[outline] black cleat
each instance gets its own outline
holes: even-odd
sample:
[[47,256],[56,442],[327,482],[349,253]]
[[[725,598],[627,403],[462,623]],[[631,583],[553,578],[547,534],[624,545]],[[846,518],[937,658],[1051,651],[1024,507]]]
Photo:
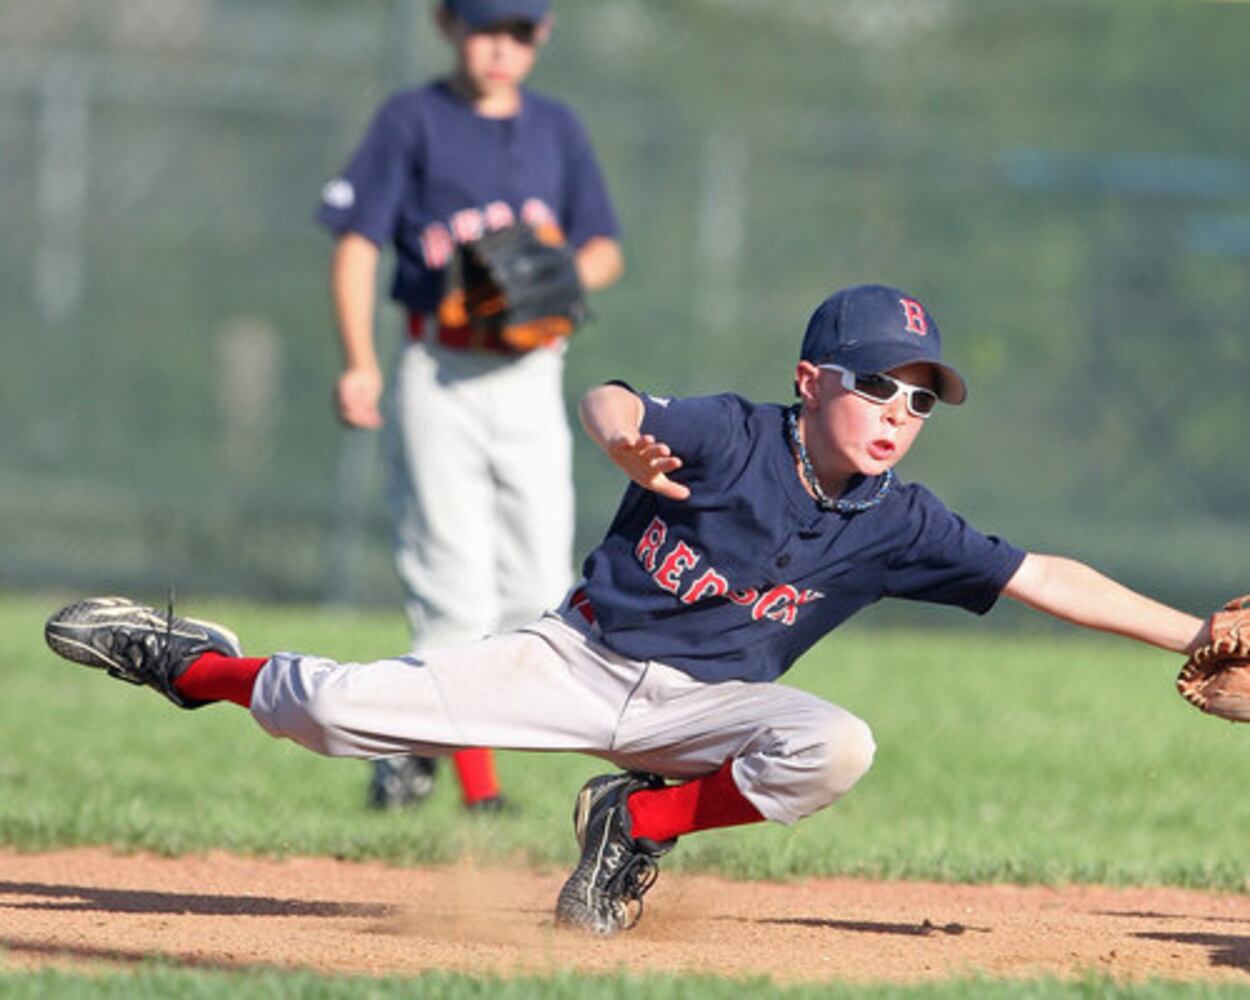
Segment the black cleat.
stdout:
[[373,761],[373,771],[368,791],[368,803],[373,809],[384,810],[396,809],[418,804],[427,798],[434,790],[437,765],[437,758],[416,756],[385,757]]
[[575,833],[582,851],[580,861],[560,891],[555,910],[556,924],[581,928],[605,937],[633,927],[642,916],[642,895],[651,888],[658,876],[657,858],[672,848],[675,839],[661,843],[633,838],[630,834],[630,818],[626,803],[629,795],[638,790],[664,787],[663,779],[655,775],[633,772],[599,776],[588,781],[579,792],[573,816]]
[[120,597],[92,598],[64,607],[49,618],[45,626],[45,640],[53,652],[70,661],[106,671],[109,675],[132,684],[151,686],[181,708],[198,708],[207,702],[185,699],[174,687],[174,681],[202,654],[213,651],[229,657],[243,656],[238,638],[227,628],[210,622],[172,616],[172,607],[165,613]]

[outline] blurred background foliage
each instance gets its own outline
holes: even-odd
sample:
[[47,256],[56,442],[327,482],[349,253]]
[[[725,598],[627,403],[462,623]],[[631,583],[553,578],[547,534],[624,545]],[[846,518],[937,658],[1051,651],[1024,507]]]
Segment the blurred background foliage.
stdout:
[[[1250,415],[1250,351],[1242,324],[1250,309],[1250,130],[1246,126],[1250,4],[1170,0],[556,0],[557,31],[530,82],[572,103],[591,131],[623,221],[628,275],[593,301],[596,317],[569,352],[568,399],[609,376],[672,395],[729,389],[760,399],[788,400],[799,339],[812,308],[833,288],[868,280],[900,285],[926,300],[942,327],[947,355],[971,382],[969,405],[940,412],[900,471],[925,482],[979,526],[1028,547],[1076,554],[1156,595],[1201,609],[1246,588],[1248,473],[1235,448]],[[5,0],[0,9],[0,422],[0,584],[236,595],[398,606],[374,436],[341,430],[329,402],[339,359],[325,292],[330,240],[312,221],[321,186],[341,167],[384,95],[444,71],[449,61],[424,0]],[[579,559],[603,531],[623,483],[606,460],[578,441]],[[378,332],[388,351],[400,338],[398,315],[387,309]]]

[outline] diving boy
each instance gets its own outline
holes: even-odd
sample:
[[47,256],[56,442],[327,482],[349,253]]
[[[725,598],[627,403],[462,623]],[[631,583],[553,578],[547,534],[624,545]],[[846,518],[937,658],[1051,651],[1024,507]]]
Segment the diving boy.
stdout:
[[185,708],[224,698],[248,707],[262,728],[324,754],[365,757],[401,752],[444,755],[462,746],[584,752],[622,769],[590,780],[577,796],[573,826],[583,853],[556,901],[556,921],[609,935],[633,924],[657,872],[657,859],[685,833],[764,820],[790,824],[838,801],[870,768],[875,748],[869,725],[837,705],[775,682],[806,650],[856,611],[886,596],[922,600],[987,612],[1001,593],[1064,620],[1184,653],[1198,645],[1205,621],[1147,598],[1072,559],[1024,552],[1002,539],[981,534],[919,484],[903,484],[894,472],[940,401],[959,405],[967,394],[962,376],[942,360],[938,326],[918,298],[886,285],[862,285],[836,292],[820,304],[808,324],[795,373],[795,405],[757,404],[732,394],[683,399],[644,395],[619,382],[595,387],[581,401],[582,426],[632,481],[607,532],[561,607],[529,625],[456,647],[353,666],[294,652],[248,659],[225,627],[172,617],[120,598],[89,599],[53,614],[45,631],[51,648],[70,659],[155,688]]

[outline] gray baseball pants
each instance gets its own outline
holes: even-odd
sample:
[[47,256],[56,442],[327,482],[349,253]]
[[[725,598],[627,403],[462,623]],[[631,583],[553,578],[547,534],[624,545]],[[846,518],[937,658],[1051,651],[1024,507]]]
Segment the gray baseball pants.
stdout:
[[445,755],[463,747],[580,752],[600,757],[621,768],[653,772],[676,780],[710,774],[732,758],[735,785],[766,819],[789,824],[830,804],[847,792],[870,767],[875,747],[868,725],[847,711],[803,691],[773,683],[704,683],[660,662],[631,660],[613,652],[595,638],[595,628],[567,605],[528,626],[461,645],[364,664],[346,664],[312,656],[281,652],[270,659],[257,678],[250,711],[264,730],[326,755],[368,758],[400,754]]

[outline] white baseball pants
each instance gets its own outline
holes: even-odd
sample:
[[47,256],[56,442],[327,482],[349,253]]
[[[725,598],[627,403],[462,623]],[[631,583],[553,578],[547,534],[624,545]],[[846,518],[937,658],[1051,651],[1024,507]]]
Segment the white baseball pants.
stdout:
[[312,656],[281,652],[270,659],[257,678],[250,711],[270,735],[289,738],[314,751],[332,756],[369,757],[398,754],[445,755],[463,747],[582,752],[600,757],[622,768],[648,771],[682,780],[714,772],[731,758],[738,790],[768,819],[789,824],[838,800],[869,769],[875,748],[869,726],[849,712],[803,691],[778,684],[733,682],[706,684],[662,663],[620,657],[596,640],[593,627],[567,606],[519,629],[457,646],[365,664],[344,664]]
[[573,534],[572,442],[563,402],[563,349],[537,350],[515,358],[448,348],[428,339],[405,343],[397,356],[383,444],[387,497],[396,530],[396,565],[407,593],[406,610],[418,646],[424,649],[459,643],[533,620],[558,602],[571,583]]

